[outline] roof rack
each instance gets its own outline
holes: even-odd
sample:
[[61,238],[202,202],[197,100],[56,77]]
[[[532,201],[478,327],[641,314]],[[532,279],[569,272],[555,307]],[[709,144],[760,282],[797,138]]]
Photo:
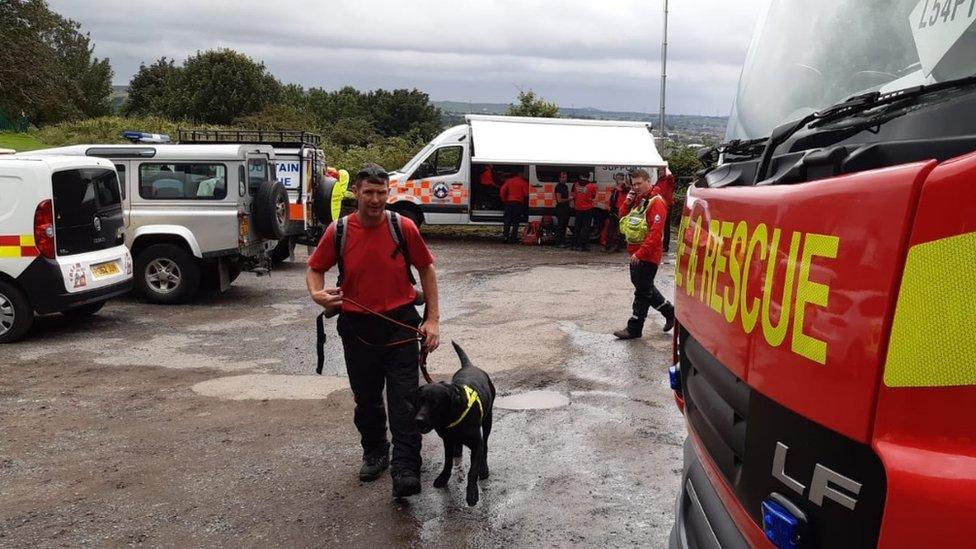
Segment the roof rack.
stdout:
[[190,130],[178,129],[178,142],[183,143],[236,144],[240,143],[253,144],[265,144],[284,147],[294,147],[298,148],[305,145],[319,148],[322,140],[321,136],[317,134],[303,131],[291,130]]

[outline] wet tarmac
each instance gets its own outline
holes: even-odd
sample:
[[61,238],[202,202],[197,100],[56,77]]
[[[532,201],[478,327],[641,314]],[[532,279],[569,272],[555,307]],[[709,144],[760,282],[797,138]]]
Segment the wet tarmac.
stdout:
[[[663,546],[670,528],[680,472],[684,428],[667,382],[671,336],[660,331],[661,318],[650,318],[643,339],[621,343],[610,336],[629,316],[630,291],[625,255],[503,245],[493,241],[438,237],[431,239],[441,282],[442,339],[459,341],[475,364],[491,374],[498,393],[490,454],[491,478],[482,481],[479,506],[466,507],[463,486],[467,452],[445,490],[430,485],[443,463],[441,441],[433,434],[424,439],[423,493],[404,502],[391,498],[389,477],[364,485],[356,479],[361,449],[352,422],[352,402],[334,324],[329,325],[325,377],[314,376],[314,308],[304,290],[302,257],[265,278],[244,275],[229,292],[189,305],[159,308],[129,298],[114,302],[83,326],[56,315],[40,319],[30,340],[0,350],[0,546],[28,547],[80,544],[354,546]],[[429,368],[436,379],[448,379],[459,363],[448,345],[431,355]],[[670,264],[663,265],[657,284],[665,295],[673,294]]]

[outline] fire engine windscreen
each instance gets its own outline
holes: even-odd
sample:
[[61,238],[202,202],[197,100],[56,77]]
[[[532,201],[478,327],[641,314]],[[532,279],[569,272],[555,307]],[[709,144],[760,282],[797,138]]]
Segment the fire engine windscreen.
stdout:
[[726,139],[753,139],[768,136],[773,128],[839,102],[853,95],[873,91],[890,92],[915,86],[967,77],[976,71],[976,0],[772,0],[758,23],[744,66],[728,126]]

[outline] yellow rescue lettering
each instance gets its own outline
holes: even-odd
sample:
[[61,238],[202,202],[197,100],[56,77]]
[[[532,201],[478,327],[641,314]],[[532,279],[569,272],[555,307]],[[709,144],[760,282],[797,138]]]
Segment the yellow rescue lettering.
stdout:
[[686,273],[686,278],[687,282],[686,291],[687,295],[694,296],[694,286],[697,268],[698,258],[698,251],[702,221],[700,214],[695,221],[695,228],[693,234],[692,248],[689,255],[688,267]]
[[712,220],[709,226],[706,247],[702,272],[702,278],[698,296],[699,300],[708,305],[708,299],[713,272],[713,266],[720,242],[718,234],[720,227],[720,221],[716,220]]
[[688,228],[690,216],[684,214],[681,218],[677,235],[678,235],[678,245],[675,264],[675,283],[676,287],[681,287],[683,283],[683,278],[681,272],[681,261],[685,251],[685,234]]
[[794,277],[801,236],[800,232],[793,232],[789,251],[786,261],[782,298],[779,302],[780,308],[778,322],[773,324],[770,305],[773,301],[773,291],[776,269],[779,259],[779,252],[778,248],[781,230],[774,229],[767,266],[762,302],[762,313],[761,318],[764,336],[768,344],[773,347],[778,347],[784,341],[788,325],[791,309]]
[[719,276],[725,272],[727,262],[727,258],[723,253],[724,245],[727,239],[731,237],[734,225],[731,222],[723,221],[720,226],[718,237],[717,251],[713,276],[711,281],[710,296],[710,306],[716,312],[722,314],[722,296],[717,293],[717,283]]
[[805,237],[796,294],[796,301],[793,325],[791,350],[795,353],[821,364],[826,364],[827,343],[803,333],[806,304],[827,307],[830,287],[826,284],[816,283],[809,280],[812,258],[817,257],[836,259],[839,246],[839,238],[831,235],[808,233]]
[[744,221],[740,221],[735,227],[732,237],[729,254],[729,277],[731,284],[724,289],[724,317],[729,324],[734,322],[739,309],[740,287],[744,287],[741,279],[740,266],[748,234],[748,224]]
[[750,303],[747,292],[749,286],[750,270],[752,265],[754,252],[758,249],[760,253],[760,259],[765,260],[767,256],[768,238],[768,232],[765,224],[759,223],[752,235],[748,247],[741,278],[741,297],[740,304],[743,330],[747,334],[751,334],[757,324],[760,306],[760,299],[755,296]]

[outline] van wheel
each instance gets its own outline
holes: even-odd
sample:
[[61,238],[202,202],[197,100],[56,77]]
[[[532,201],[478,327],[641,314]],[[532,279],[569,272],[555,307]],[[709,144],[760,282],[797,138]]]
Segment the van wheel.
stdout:
[[392,208],[392,210],[409,219],[410,219],[419,229],[423,223],[423,214],[414,207],[406,206],[400,206],[402,207]]
[[295,246],[295,244],[292,238],[285,238],[280,240],[270,254],[271,260],[273,265],[278,265],[287,260],[291,256]]
[[0,343],[14,342],[22,338],[32,326],[34,318],[34,313],[24,293],[17,287],[0,279]]
[[61,312],[64,316],[75,319],[81,319],[95,314],[101,310],[107,301],[99,301],[94,303],[88,304],[82,306],[69,309]]
[[288,227],[289,217],[289,205],[287,192],[284,186],[278,181],[263,181],[254,199],[251,216],[255,233],[262,238],[270,240],[279,240],[284,237]]
[[182,247],[171,244],[155,244],[145,249],[137,256],[135,277],[138,290],[151,302],[162,304],[171,304],[185,301],[195,294],[200,284],[201,270],[196,260]]

